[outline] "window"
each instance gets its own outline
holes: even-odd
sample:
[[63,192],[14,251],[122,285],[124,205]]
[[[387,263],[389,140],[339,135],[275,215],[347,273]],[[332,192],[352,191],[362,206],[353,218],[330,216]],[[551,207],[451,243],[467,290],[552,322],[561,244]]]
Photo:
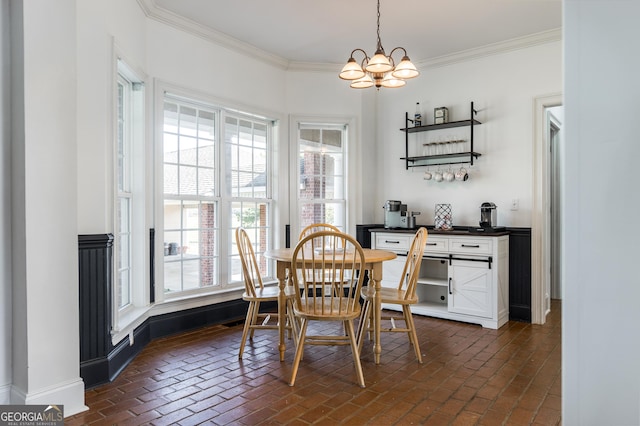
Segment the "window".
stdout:
[[[231,203],[231,239],[235,238],[234,229],[240,225],[246,230],[253,244],[256,257],[262,276],[270,276],[269,263],[263,255],[270,245],[269,224],[270,203],[269,198],[269,169],[268,132],[269,128],[265,123],[253,121],[232,116],[228,116],[225,121],[225,146],[229,167],[228,173],[231,178],[226,181]],[[242,279],[240,259],[234,241],[230,252],[230,268],[232,281],[238,281]]]
[[[115,240],[114,244],[115,276],[115,292],[114,297],[117,307],[116,318],[134,305],[145,305],[141,291],[136,291],[135,286],[144,287],[144,255],[135,255],[144,245],[144,225],[140,225],[140,220],[144,218],[144,207],[139,203],[144,203],[144,155],[139,153],[144,151],[144,84],[123,61],[118,59],[116,89],[117,94],[116,103],[115,184],[116,191],[115,200]],[[118,321],[114,321],[114,328],[118,329]]]
[[117,85],[118,98],[117,117],[117,189],[116,212],[117,221],[115,250],[116,254],[117,299],[119,309],[128,306],[131,301],[131,258],[130,254],[131,238],[131,203],[132,197],[130,181],[131,161],[130,148],[131,144],[129,110],[131,89],[132,85],[127,79],[119,74]]
[[347,230],[346,175],[346,140],[347,128],[345,124],[310,124],[298,123],[298,156],[299,162],[298,185],[298,232],[306,226],[315,223],[330,223],[345,231]]
[[[162,179],[163,183],[164,293],[168,298],[189,294],[242,286],[241,267],[235,244],[235,227],[244,226],[252,237],[257,254],[265,252],[270,236],[270,192],[269,143],[271,128],[270,122],[197,102],[167,95],[164,102]],[[268,273],[266,261],[264,273]]]

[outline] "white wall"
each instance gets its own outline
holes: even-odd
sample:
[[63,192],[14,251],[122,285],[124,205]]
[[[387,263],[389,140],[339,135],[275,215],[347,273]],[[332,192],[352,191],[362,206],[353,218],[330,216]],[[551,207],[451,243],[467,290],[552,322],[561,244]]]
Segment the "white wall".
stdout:
[[95,234],[113,232],[113,190],[114,90],[113,83],[115,72],[114,53],[114,44],[123,54],[131,67],[143,67],[146,59],[146,18],[137,3],[125,0],[77,2],[77,82],[78,104],[77,128],[78,140],[77,154],[78,164],[78,234]]
[[[563,235],[563,281],[565,289],[563,303],[563,379],[563,425],[640,425],[640,308],[640,277],[638,270],[640,231],[637,225],[640,200],[636,176],[625,172],[636,169],[640,155],[638,108],[640,93],[638,43],[640,31],[636,18],[640,15],[640,2],[603,0],[585,1],[566,0],[564,4],[565,18],[565,117]],[[607,111],[616,111],[609,118]]]
[[[480,218],[480,204],[490,200],[498,206],[498,225],[530,228],[532,203],[533,99],[537,96],[562,91],[562,62],[561,41],[528,48],[435,68],[421,69],[421,75],[401,89],[382,89],[378,92],[379,116],[378,163],[377,199],[375,205],[377,221],[383,221],[383,204],[386,199],[400,200],[408,205],[408,209],[423,212],[417,219],[418,224],[433,225],[434,204],[447,203],[452,205],[454,225],[477,226]],[[424,124],[433,124],[433,108],[444,106],[448,108],[450,121],[468,120],[471,100],[478,111],[476,118],[484,124],[475,127],[474,150],[483,154],[469,170],[470,178],[467,182],[447,182],[423,181],[423,167],[405,170],[405,163],[398,158],[404,157],[404,134],[398,130],[404,127],[404,112],[414,113],[416,101],[421,103]],[[469,139],[469,128],[458,128],[410,135],[410,155],[420,155],[423,143],[433,141],[437,136]],[[513,198],[519,199],[519,211],[510,211],[510,205]]]
[[66,415],[84,409],[84,386],[79,374],[77,219],[76,210],[68,207],[77,205],[76,188],[76,54],[75,0],[61,0],[54,3],[44,0],[30,0],[25,2],[11,1],[13,23],[17,25],[23,20],[23,35],[11,39],[16,56],[12,57],[12,156],[12,309],[12,378],[11,403],[36,404],[58,403],[65,405]]

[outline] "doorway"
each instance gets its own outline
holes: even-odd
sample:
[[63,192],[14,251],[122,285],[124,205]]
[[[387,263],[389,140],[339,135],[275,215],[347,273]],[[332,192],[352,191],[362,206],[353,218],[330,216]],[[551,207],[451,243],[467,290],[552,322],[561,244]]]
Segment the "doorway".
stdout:
[[[532,227],[531,316],[532,324],[544,324],[551,307],[551,299],[561,295],[562,289],[560,281],[560,250],[559,230],[560,204],[562,151],[561,147],[563,110],[561,93],[534,98],[534,153],[533,164],[534,190],[532,218]],[[552,289],[552,263],[555,279]]]
[[549,174],[549,238],[550,270],[549,291],[551,299],[562,299],[561,270],[560,254],[561,244],[561,189],[562,185],[560,169],[562,136],[563,110],[562,106],[547,108],[547,135],[550,151],[549,163],[550,167]]

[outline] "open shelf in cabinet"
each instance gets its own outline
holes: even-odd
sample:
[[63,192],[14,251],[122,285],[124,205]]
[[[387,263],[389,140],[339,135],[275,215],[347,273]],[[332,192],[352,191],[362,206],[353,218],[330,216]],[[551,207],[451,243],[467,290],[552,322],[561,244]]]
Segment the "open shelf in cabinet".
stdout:
[[[482,155],[474,150],[474,126],[482,123],[474,118],[477,112],[474,108],[474,102],[470,103],[470,119],[445,123],[410,127],[409,124],[413,122],[409,117],[408,111],[405,114],[405,128],[399,129],[405,133],[405,157],[400,158],[405,161],[405,168],[443,165],[454,164],[468,164],[473,165],[475,159]],[[418,156],[409,157],[409,134],[413,133],[453,128],[458,127],[470,127],[470,150],[466,152],[451,153],[434,155]]]

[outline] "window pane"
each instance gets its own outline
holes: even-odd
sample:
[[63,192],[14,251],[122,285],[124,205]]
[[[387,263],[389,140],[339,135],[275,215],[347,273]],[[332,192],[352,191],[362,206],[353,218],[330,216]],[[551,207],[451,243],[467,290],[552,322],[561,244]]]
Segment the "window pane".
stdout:
[[176,195],[179,193],[178,188],[178,168],[176,165],[164,164],[164,193],[167,194]]
[[215,148],[212,142],[204,141],[200,141],[198,156],[198,166],[203,167],[213,168],[215,159]]
[[299,213],[300,229],[313,223],[323,222],[333,224],[346,230],[346,211],[345,146],[344,142],[345,128],[341,125],[309,125],[300,125],[298,145],[299,149]]
[[192,195],[197,193],[197,170],[195,167],[181,166],[179,169],[179,193],[183,195]]
[[119,286],[118,290],[119,294],[119,308],[122,308],[130,304],[130,290],[129,269],[119,272]]
[[345,206],[341,203],[301,203],[300,208],[300,223],[301,228],[305,227],[314,223],[329,223],[334,225],[343,230],[346,229]]
[[199,227],[199,203],[195,202],[187,202],[185,201],[183,205],[182,212],[182,229],[195,229]]
[[164,107],[164,120],[163,124],[165,133],[169,133],[178,134],[178,107],[176,104],[165,102]]
[[182,106],[180,107],[179,122],[179,133],[182,135],[196,136],[197,121],[196,120],[196,109],[190,107]]
[[124,175],[125,171],[124,162],[125,142],[124,125],[124,104],[125,88],[123,82],[119,81],[117,91],[118,89],[117,122],[117,149],[118,153],[117,157],[118,189],[121,192],[124,188]]
[[198,180],[199,184],[198,193],[200,195],[210,196],[214,196],[214,180],[215,178],[213,169],[198,168]]
[[213,112],[205,111],[199,111],[198,132],[198,137],[202,139],[206,139],[213,140],[215,135],[215,122],[214,120],[215,116]]
[[164,163],[178,163],[178,139],[177,135],[169,133],[165,133],[163,142],[164,146]]
[[180,149],[179,154],[179,160],[181,164],[193,165],[197,165],[197,139],[192,137],[181,136],[179,140],[179,145]]
[[182,290],[195,289],[200,287],[200,279],[199,275],[200,267],[200,262],[197,260],[188,260],[183,262],[183,283]]
[[322,132],[322,142],[326,151],[342,152],[342,131],[333,129],[324,129]]

